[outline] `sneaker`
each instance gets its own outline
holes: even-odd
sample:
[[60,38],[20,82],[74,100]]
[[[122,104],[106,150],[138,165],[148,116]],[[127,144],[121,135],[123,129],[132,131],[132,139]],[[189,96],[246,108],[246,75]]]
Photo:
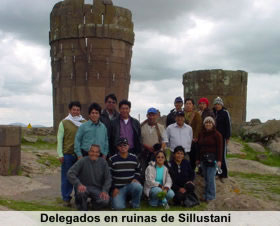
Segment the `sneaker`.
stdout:
[[71,200],[65,201],[67,200],[63,200],[63,206],[66,207],[72,207],[71,202]]

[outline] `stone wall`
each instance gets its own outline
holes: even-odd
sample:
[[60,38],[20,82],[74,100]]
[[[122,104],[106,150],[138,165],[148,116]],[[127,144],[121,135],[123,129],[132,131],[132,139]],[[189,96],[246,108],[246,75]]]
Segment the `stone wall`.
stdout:
[[184,97],[190,97],[194,99],[197,104],[201,97],[207,97],[209,101],[211,107],[213,107],[213,102],[216,97],[219,96],[223,99],[225,107],[229,110],[233,125],[239,125],[246,121],[246,113],[247,91],[247,83],[248,73],[244,71],[233,71],[217,69],[218,70],[203,70],[188,72],[183,75]]
[[132,47],[134,43],[134,37],[132,15],[129,10],[119,7],[113,6],[110,1],[93,0],[93,4],[84,4],[84,0],[65,0],[58,3],[54,6],[50,16],[50,31],[49,36],[51,48],[50,52],[52,69],[53,98],[54,120],[54,128],[56,131],[59,121],[68,114],[68,105],[70,101],[79,100],[82,105],[82,115],[88,117],[87,109],[92,102],[96,102],[103,106],[105,96],[110,93],[115,93],[119,100],[128,98],[128,94],[130,79],[130,72],[132,52]]
[[0,175],[4,176],[11,175],[15,175],[19,172],[20,168],[21,156],[21,127],[7,126],[0,126]]

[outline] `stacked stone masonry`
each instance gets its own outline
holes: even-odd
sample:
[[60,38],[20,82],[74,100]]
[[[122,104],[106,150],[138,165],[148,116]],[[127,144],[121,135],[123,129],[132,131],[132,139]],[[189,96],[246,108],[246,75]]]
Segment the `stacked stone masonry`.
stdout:
[[94,0],[92,4],[84,4],[84,0],[65,0],[58,3],[54,6],[50,16],[50,32],[49,37],[51,48],[50,52],[52,69],[53,98],[54,118],[54,128],[56,129],[60,120],[64,118],[68,113],[68,102],[78,100],[82,103],[82,115],[87,116],[88,114],[87,109],[90,103],[96,102],[104,107],[104,97],[110,93],[115,93],[119,100],[128,98],[128,94],[130,79],[130,72],[132,52],[132,47],[134,43],[134,37],[132,15],[129,10],[115,6],[109,1]]
[[20,127],[8,126],[0,126],[0,175],[4,176],[11,175],[17,175],[20,169],[21,155],[21,129]]
[[244,71],[233,71],[217,69],[215,70],[203,70],[188,72],[183,75],[184,97],[190,97],[194,99],[197,104],[201,97],[206,97],[209,99],[210,107],[213,107],[213,102],[216,97],[219,96],[223,99],[225,107],[229,110],[231,117],[233,125],[239,125],[246,121],[246,112],[247,90],[247,83],[248,73]]

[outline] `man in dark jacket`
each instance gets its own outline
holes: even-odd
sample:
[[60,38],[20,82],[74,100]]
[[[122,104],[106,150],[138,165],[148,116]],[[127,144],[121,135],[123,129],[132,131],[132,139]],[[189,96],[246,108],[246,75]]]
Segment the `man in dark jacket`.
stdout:
[[110,127],[111,121],[115,119],[119,116],[119,112],[116,110],[117,102],[117,96],[116,98],[115,94],[110,94],[105,97],[105,109],[103,109],[101,114],[100,117],[100,121],[106,126],[108,135],[110,134]]
[[176,122],[175,117],[176,119],[176,112],[181,111],[182,111],[183,101],[181,97],[176,97],[174,103],[175,108],[171,110],[169,114],[167,115],[166,124],[166,128],[170,125]]
[[222,174],[219,175],[222,182],[223,182],[223,178],[227,178],[228,176],[227,166],[226,162],[227,146],[228,143],[231,135],[231,121],[229,112],[228,112],[224,106],[223,100],[219,97],[217,97],[214,101],[214,107],[213,111],[215,115],[216,123],[216,128],[221,134],[223,138],[223,152],[221,170],[222,168]]
[[121,138],[125,138],[129,141],[128,142],[130,148],[128,152],[133,154],[138,155],[140,154],[142,150],[141,137],[141,129],[139,121],[129,115],[131,107],[131,102],[127,100],[122,100],[119,104],[120,115],[115,119],[116,120],[111,121],[110,142],[110,149],[111,155],[117,153],[117,143],[120,137]]

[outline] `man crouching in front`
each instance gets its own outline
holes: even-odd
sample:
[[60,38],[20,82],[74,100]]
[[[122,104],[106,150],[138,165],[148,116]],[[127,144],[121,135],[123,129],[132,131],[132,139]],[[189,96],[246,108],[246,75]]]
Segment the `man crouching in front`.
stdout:
[[111,169],[112,179],[113,177],[112,188],[112,208],[116,210],[120,210],[126,208],[126,201],[131,200],[130,204],[132,208],[140,208],[140,202],[143,189],[142,185],[140,183],[140,174],[141,170],[140,168],[140,164],[137,159],[136,155],[132,154],[128,152],[129,148],[128,141],[126,138],[119,138],[117,144],[118,154],[113,155],[109,159],[109,165]]
[[69,181],[73,184],[76,190],[75,201],[76,206],[78,210],[87,211],[88,207],[87,199],[90,198],[93,210],[100,209],[105,207],[109,205],[110,198],[108,193],[111,186],[112,181],[110,171],[107,163],[105,159],[100,156],[100,146],[95,144],[91,146],[87,156],[81,159],[72,166],[68,172],[67,176]]

